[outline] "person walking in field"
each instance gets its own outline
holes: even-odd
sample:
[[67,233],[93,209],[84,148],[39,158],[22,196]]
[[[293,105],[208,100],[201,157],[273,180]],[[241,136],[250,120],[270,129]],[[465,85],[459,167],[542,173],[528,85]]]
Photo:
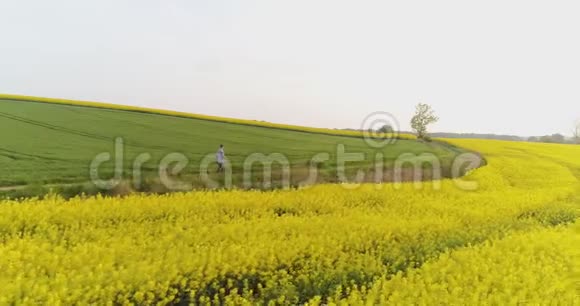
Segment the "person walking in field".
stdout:
[[220,146],[216,154],[216,159],[218,166],[217,172],[223,172],[224,170],[225,155],[224,148],[223,144],[220,144]]

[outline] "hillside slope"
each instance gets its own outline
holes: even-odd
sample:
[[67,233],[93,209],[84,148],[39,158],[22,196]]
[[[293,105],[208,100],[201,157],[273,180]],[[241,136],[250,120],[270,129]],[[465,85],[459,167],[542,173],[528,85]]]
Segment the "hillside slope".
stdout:
[[[197,180],[200,162],[204,156],[214,154],[220,144],[224,144],[234,172],[234,181],[239,183],[243,160],[252,153],[281,153],[287,157],[293,168],[293,183],[303,179],[309,162],[317,153],[329,153],[331,159],[321,166],[321,181],[336,181],[336,158],[338,145],[344,145],[346,152],[360,152],[365,154],[366,161],[348,164],[352,167],[369,167],[377,150],[368,146],[361,137],[336,136],[276,128],[261,127],[220,121],[114,109],[99,108],[52,103],[46,103],[0,99],[0,129],[7,131],[0,146],[0,165],[3,170],[0,176],[0,185],[5,186],[82,183],[89,181],[89,164],[101,152],[114,153],[115,138],[122,137],[124,144],[123,179],[130,179],[132,174],[132,163],[139,154],[148,153],[152,156],[144,165],[144,177],[157,177],[159,161],[169,153],[183,153],[189,160],[188,167],[182,171],[182,176],[191,181]],[[458,151],[445,145],[424,143],[403,139],[380,150],[384,154],[388,164],[403,153],[419,154],[426,152],[434,153],[448,164]],[[103,163],[99,170],[104,178],[112,176],[114,163]]]

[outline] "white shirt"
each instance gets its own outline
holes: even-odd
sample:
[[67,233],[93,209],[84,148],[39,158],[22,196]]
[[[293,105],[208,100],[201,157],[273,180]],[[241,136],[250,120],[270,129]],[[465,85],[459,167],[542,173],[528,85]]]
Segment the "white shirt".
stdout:
[[216,158],[218,163],[223,163],[225,158],[225,153],[223,148],[219,148],[216,154]]

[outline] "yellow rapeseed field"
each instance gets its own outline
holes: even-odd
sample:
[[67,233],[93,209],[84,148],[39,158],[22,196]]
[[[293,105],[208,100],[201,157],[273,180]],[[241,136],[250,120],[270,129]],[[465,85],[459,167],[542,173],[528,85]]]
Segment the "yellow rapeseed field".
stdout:
[[124,198],[78,198],[67,201],[56,198],[0,203],[0,304],[165,304],[169,303],[230,304],[334,304],[455,305],[578,304],[578,289],[574,280],[580,262],[577,252],[580,233],[574,223],[578,215],[580,180],[580,146],[473,140],[447,140],[454,144],[479,152],[487,158],[487,165],[470,173],[463,181],[477,182],[478,187],[471,191],[458,188],[458,181],[444,180],[439,190],[428,185],[417,191],[411,183],[398,188],[390,184],[365,184],[354,190],[338,185],[320,185],[301,190],[264,192],[258,191],[204,191],[156,196],[135,195]]

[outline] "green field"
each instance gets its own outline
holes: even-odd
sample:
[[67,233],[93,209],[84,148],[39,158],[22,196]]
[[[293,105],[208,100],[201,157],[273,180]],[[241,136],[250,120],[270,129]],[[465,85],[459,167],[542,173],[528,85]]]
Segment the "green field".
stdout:
[[[253,153],[280,153],[286,156],[291,164],[293,185],[307,177],[307,168],[312,157],[318,153],[330,153],[330,160],[320,165],[319,182],[336,182],[336,159],[337,145],[343,144],[348,152],[361,152],[365,154],[365,161],[346,165],[351,173],[360,168],[369,169],[378,150],[368,146],[362,138],[327,135],[237,124],[130,111],[26,101],[0,100],[0,127],[4,134],[0,150],[0,166],[2,170],[0,185],[5,194],[14,195],[47,192],[47,186],[72,188],[72,193],[85,191],[88,187],[90,163],[97,154],[104,152],[114,153],[114,138],[121,137],[124,141],[124,180],[130,180],[132,175],[132,162],[138,154],[150,153],[152,158],[144,164],[144,181],[152,183],[143,188],[155,189],[151,185],[158,173],[159,161],[169,153],[176,152],[184,154],[189,160],[188,167],[179,174],[181,179],[193,182],[194,187],[205,188],[199,181],[199,163],[204,156],[215,153],[220,143],[224,144],[227,158],[231,161],[235,184],[240,184],[243,159]],[[433,153],[440,157],[446,169],[459,150],[451,146],[438,143],[426,143],[413,140],[400,140],[379,150],[385,155],[387,168],[402,153],[422,154],[426,152]],[[111,177],[114,163],[107,162],[99,169],[102,177]],[[254,170],[257,187],[260,180],[261,169],[258,165]],[[274,174],[274,181],[280,178]]]

